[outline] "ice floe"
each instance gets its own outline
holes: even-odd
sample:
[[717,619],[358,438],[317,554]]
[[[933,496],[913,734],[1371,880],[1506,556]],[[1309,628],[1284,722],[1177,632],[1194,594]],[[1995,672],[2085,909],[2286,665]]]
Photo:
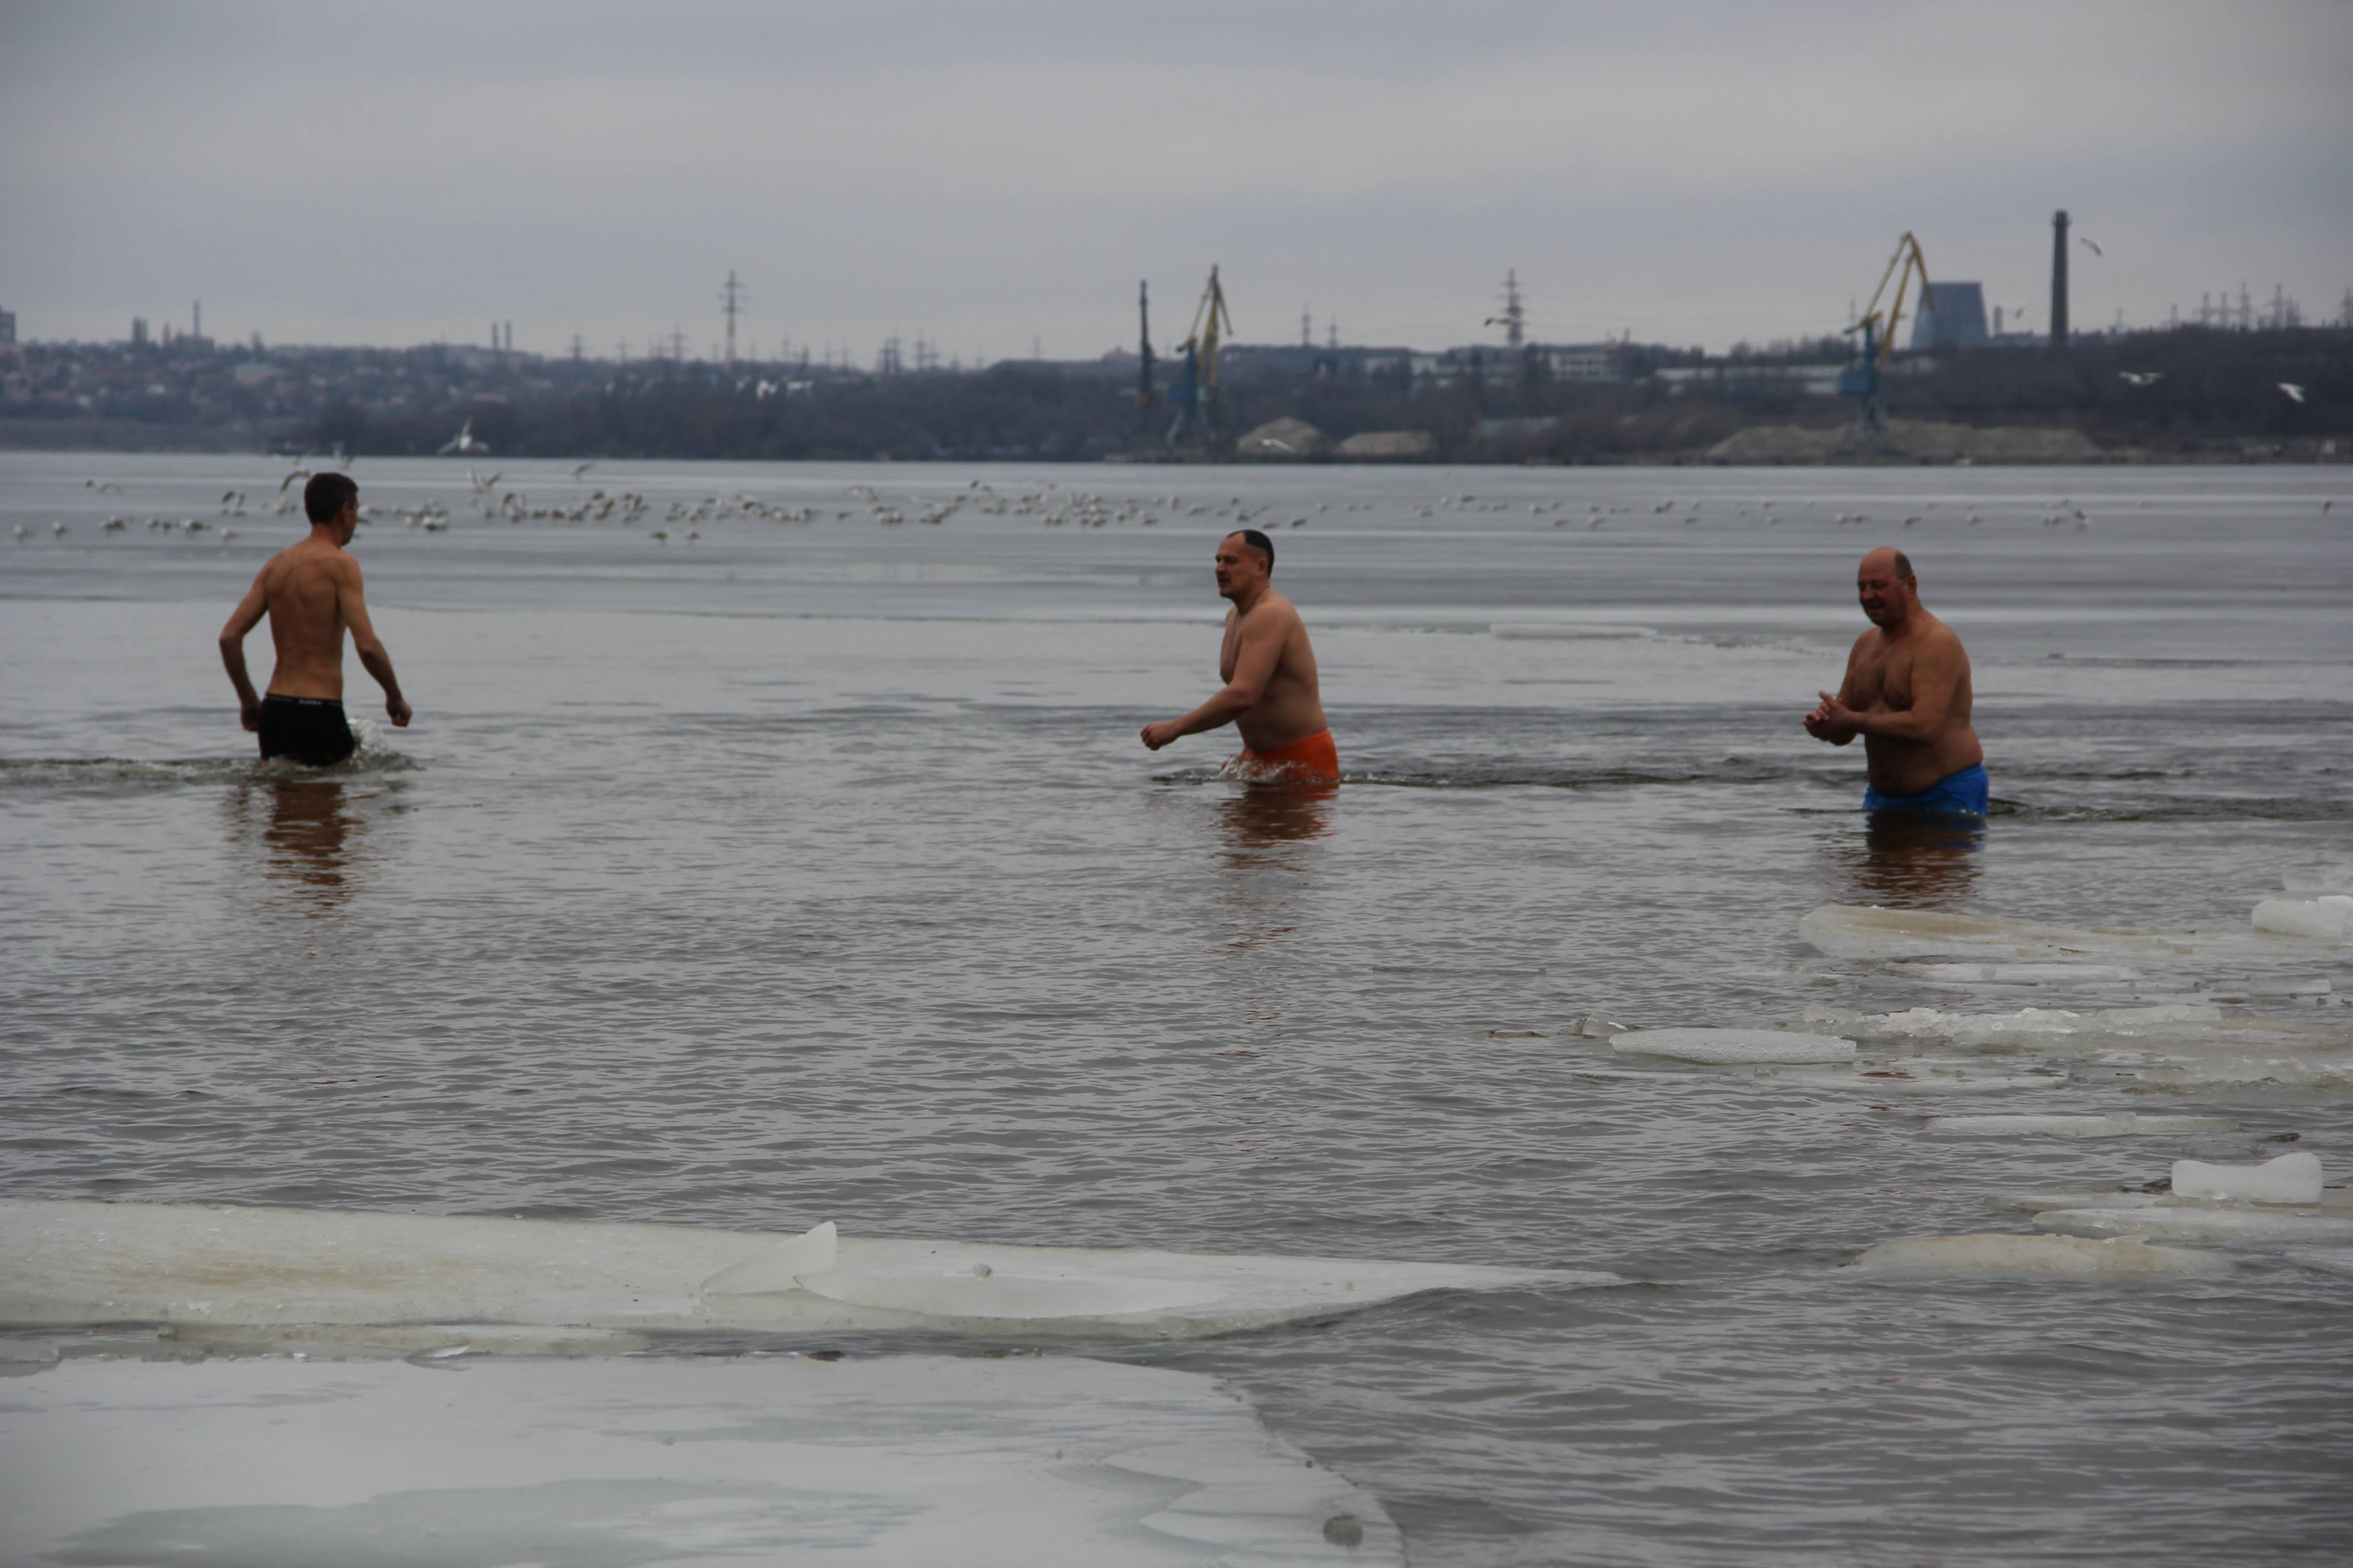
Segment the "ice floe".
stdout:
[[2189,1242],[2353,1242],[2353,1215],[2253,1205],[2189,1204],[2053,1210],[2035,1215],[2033,1224],[2041,1230],[2081,1237],[2137,1237]]
[[1641,1030],[1612,1036],[1611,1044],[1616,1052],[1662,1057],[1710,1065],[1747,1064],[1814,1064],[1853,1060],[1857,1048],[1852,1041],[1833,1037],[1774,1030],[1695,1027]]
[[2323,1191],[2323,1168],[2316,1154],[2296,1151],[2256,1165],[2213,1164],[2189,1160],[2175,1161],[2170,1171],[2171,1192],[2176,1197],[2296,1205],[2317,1205]]
[[1907,977],[1953,984],[1978,984],[2032,985],[2067,984],[2118,984],[2141,980],[2141,971],[2123,965],[2062,963],[1968,963],[1925,961],[1905,961],[1900,972]]
[[1950,1135],[2041,1135],[2084,1139],[2235,1131],[2239,1122],[2225,1117],[2186,1114],[2147,1114],[2130,1111],[2114,1111],[2100,1115],[2069,1114],[1971,1114],[1931,1117],[1925,1130],[1930,1133]]
[[0,1420],[11,1501],[0,1514],[0,1561],[247,1563],[397,1562],[411,1568],[511,1563],[772,1563],[1138,1565],[1401,1563],[1399,1536],[1376,1500],[1270,1433],[1247,1405],[1209,1376],[1072,1358],[894,1357],[835,1362],[654,1357],[579,1363],[486,1363],[444,1371],[400,1363],[229,1360],[185,1364],[69,1358],[11,1383]]
[[797,1236],[663,1226],[230,1207],[0,1201],[0,1324],[22,1326],[115,1322],[285,1324],[488,1323],[666,1331],[828,1331],[912,1328],[1020,1337],[1187,1338],[1236,1331],[1348,1310],[1432,1289],[1616,1284],[1616,1276],[1594,1272],[1406,1262],[839,1237],[830,1225]]
[[2268,899],[2258,903],[2251,913],[2252,925],[2258,931],[2330,942],[2345,942],[2353,933],[2353,896],[2331,893],[2310,898],[2301,897]]
[[2092,1240],[2070,1236],[2026,1236],[1993,1233],[1969,1234],[1895,1238],[1875,1244],[1847,1267],[1854,1272],[1888,1277],[2022,1275],[2094,1279],[2127,1277],[2211,1275],[2227,1266],[2205,1255],[2148,1245],[2137,1239]]

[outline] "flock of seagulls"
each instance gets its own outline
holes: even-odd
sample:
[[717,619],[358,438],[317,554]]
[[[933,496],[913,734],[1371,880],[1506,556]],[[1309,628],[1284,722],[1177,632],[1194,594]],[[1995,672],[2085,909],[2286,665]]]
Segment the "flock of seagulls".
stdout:
[[[957,515],[1033,520],[1041,526],[1096,529],[1200,520],[1227,527],[1303,528],[1318,514],[1377,510],[1374,502],[1319,502],[1289,517],[1276,516],[1274,502],[1247,502],[1243,497],[1112,496],[1049,480],[1004,489],[976,477],[962,491],[941,498],[889,499],[871,484],[850,484],[834,501],[765,500],[747,490],[670,500],[648,537],[658,545],[699,542],[703,526],[723,523],[806,524],[827,521],[943,526]],[[1982,526],[1997,504],[1979,502],[1980,510],[1925,501],[1919,510],[1883,517],[1862,511],[1828,511],[1818,500],[1720,500],[1713,503],[1672,498],[1583,506],[1564,499],[1516,502],[1462,491],[1415,506],[1416,517],[1524,512],[1557,529],[1582,521],[1588,531],[1657,518],[1692,528],[1704,521],[1821,523],[1841,528],[1893,523],[1908,530],[1950,519],[1970,527]],[[617,523],[626,528],[655,521],[655,502],[640,490],[599,489],[545,504],[504,483],[506,472],[467,469],[468,495],[478,519],[489,522]],[[443,500],[428,496],[408,506],[360,507],[363,522],[396,519],[411,529],[435,534],[449,531],[453,513]],[[2091,514],[2064,496],[2018,513],[2047,529],[2091,529]],[[147,531],[189,538],[208,533],[226,545],[237,531],[196,517],[146,519]],[[268,513],[283,516],[301,510],[292,487],[312,474],[299,464],[280,479]],[[256,515],[253,492],[233,486],[221,494],[216,507],[224,520]],[[125,532],[135,519],[116,514],[97,525],[101,535]],[[2123,372],[2123,379],[2137,386],[2154,384],[2163,372]],[[586,484],[596,461],[570,467],[573,484]],[[86,489],[119,492],[115,481],[87,479]],[[2281,382],[2280,391],[2301,403],[2305,388]],[[70,526],[61,520],[49,525],[54,538],[67,538]],[[20,545],[36,531],[20,523],[12,531]]]

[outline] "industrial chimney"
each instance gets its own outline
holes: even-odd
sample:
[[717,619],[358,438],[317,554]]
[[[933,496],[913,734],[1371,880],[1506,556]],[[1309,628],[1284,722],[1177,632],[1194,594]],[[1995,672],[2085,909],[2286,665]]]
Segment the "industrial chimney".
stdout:
[[2050,346],[2053,352],[2064,352],[2068,345],[2068,270],[2069,259],[2068,244],[2069,215],[2064,209],[2055,212],[2052,221],[2054,236],[2052,277],[2052,298],[2050,320]]

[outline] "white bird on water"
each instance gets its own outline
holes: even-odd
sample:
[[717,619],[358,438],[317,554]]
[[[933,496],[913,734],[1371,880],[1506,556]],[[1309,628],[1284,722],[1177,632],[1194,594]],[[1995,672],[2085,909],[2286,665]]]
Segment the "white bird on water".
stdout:
[[2306,402],[2306,388],[2301,384],[2284,382],[2277,384],[2279,389],[2293,401],[2300,405]]
[[2134,386],[2147,386],[2154,384],[2162,379],[2164,373],[2123,371],[2119,373],[2120,378]]

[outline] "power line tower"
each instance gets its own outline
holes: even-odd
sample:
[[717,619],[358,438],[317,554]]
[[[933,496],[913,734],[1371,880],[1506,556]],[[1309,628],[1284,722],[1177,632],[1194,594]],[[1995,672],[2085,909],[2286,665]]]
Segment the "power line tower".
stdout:
[[674,363],[682,364],[684,357],[684,340],[682,330],[679,324],[674,322],[673,331],[670,338],[670,356]]
[[582,335],[575,331],[571,340],[570,357],[576,363],[585,360],[585,344]]
[[1339,335],[1336,316],[1328,318],[1328,331],[1327,347],[1335,352],[1340,346]]
[[1303,304],[1300,319],[1301,346],[1304,349],[1313,349],[1312,318],[1308,307]]
[[734,270],[731,268],[722,290],[721,300],[725,323],[724,363],[732,369],[737,363],[736,342],[736,322],[744,295],[744,288],[738,281]]
[[902,367],[902,338],[895,329],[885,341],[878,355],[877,373],[880,376],[892,377],[901,374]]
[[1515,352],[1523,348],[1525,342],[1525,313],[1514,269],[1508,269],[1504,290],[1504,308],[1500,314],[1487,319],[1485,325],[1502,324],[1505,329],[1508,348]]

